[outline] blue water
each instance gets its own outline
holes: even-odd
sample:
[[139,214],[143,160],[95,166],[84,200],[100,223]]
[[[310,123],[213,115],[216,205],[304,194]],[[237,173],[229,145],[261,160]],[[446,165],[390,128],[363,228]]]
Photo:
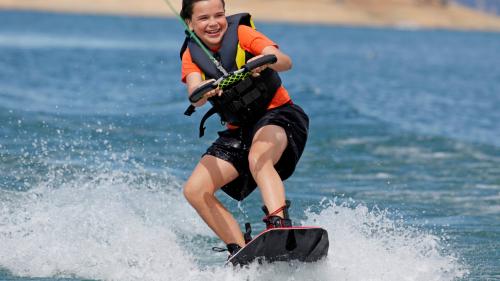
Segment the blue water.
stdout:
[[[0,18],[0,280],[214,280],[500,280],[500,51],[500,36],[494,33],[356,28],[257,23],[258,28],[277,41],[294,60],[294,69],[282,76],[295,101],[309,113],[311,119],[310,138],[296,173],[286,183],[287,195],[293,202],[291,214],[296,224],[324,226],[329,232],[331,245],[328,259],[312,265],[274,264],[235,269],[222,266],[226,256],[212,252],[211,246],[222,246],[182,197],[182,185],[199,158],[221,128],[216,119],[209,121],[206,137],[197,139],[198,121],[203,109],[190,119],[182,115],[187,103],[184,85],[180,83],[178,50],[184,32],[175,20],[163,19],[67,15],[3,11]],[[220,198],[234,212],[240,222],[251,221],[256,232],[262,229],[259,192],[239,205],[221,193]]]

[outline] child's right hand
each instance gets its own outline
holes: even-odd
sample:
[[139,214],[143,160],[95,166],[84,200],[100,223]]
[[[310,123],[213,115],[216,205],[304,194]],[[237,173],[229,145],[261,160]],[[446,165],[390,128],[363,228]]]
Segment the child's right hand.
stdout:
[[201,106],[206,103],[207,99],[216,95],[220,96],[222,94],[222,90],[218,88],[212,89],[212,85],[211,84],[216,80],[212,79],[202,81],[197,84],[191,92],[190,96],[189,98],[193,105],[197,106],[197,107]]
[[[223,91],[219,88],[218,87],[205,93],[203,96],[204,99],[207,99],[214,96],[221,96]],[[202,81],[198,86],[198,88],[206,84],[215,82],[217,80],[213,79],[209,79],[209,80]]]

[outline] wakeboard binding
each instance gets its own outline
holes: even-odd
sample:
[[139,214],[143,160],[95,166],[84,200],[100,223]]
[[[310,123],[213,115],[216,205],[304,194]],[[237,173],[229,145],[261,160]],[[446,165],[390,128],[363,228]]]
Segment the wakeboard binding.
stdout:
[[212,250],[216,252],[223,252],[228,251],[229,253],[228,259],[229,259],[235,254],[243,248],[239,245],[235,243],[230,243],[226,245],[226,248],[216,247],[212,247]]
[[[290,220],[288,210],[291,204],[290,200],[285,200],[285,205],[270,213],[269,212],[266,206],[263,206],[262,209],[265,214],[263,221],[266,225],[266,229],[277,228],[288,227],[292,227],[292,221]],[[283,212],[283,217],[278,216],[279,212]]]
[[[263,221],[266,225],[266,230],[268,229],[275,228],[292,227],[292,223],[289,217],[288,210],[291,204],[290,200],[285,200],[285,205],[281,207],[272,213],[270,214],[266,206],[262,206],[262,209],[265,214]],[[246,244],[249,243],[253,239],[251,234],[252,230],[251,225],[248,221],[245,225],[244,239]],[[277,215],[277,214],[283,211],[283,218]]]

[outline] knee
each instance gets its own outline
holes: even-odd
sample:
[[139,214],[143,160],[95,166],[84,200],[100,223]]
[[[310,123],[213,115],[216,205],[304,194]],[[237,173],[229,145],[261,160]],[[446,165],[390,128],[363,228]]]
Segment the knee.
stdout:
[[250,152],[248,155],[248,159],[249,169],[253,175],[254,174],[258,172],[258,171],[262,169],[262,159],[260,154],[250,151]]
[[188,181],[185,185],[183,190],[183,194],[187,201],[192,205],[198,205],[202,204],[206,200],[206,196],[214,196],[214,194],[205,189],[201,185]]

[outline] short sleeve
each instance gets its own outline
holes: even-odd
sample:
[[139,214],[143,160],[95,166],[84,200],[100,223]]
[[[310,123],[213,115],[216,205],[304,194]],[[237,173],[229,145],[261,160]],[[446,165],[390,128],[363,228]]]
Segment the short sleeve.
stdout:
[[181,81],[185,83],[186,83],[186,79],[189,74],[195,72],[202,73],[201,69],[192,61],[192,58],[188,49],[187,48],[182,57],[181,74]]
[[263,34],[252,28],[248,26],[244,25],[240,25],[238,28],[238,36],[241,47],[247,51],[255,55],[261,54],[264,48],[269,46],[273,46],[278,48],[278,45],[270,39]]

